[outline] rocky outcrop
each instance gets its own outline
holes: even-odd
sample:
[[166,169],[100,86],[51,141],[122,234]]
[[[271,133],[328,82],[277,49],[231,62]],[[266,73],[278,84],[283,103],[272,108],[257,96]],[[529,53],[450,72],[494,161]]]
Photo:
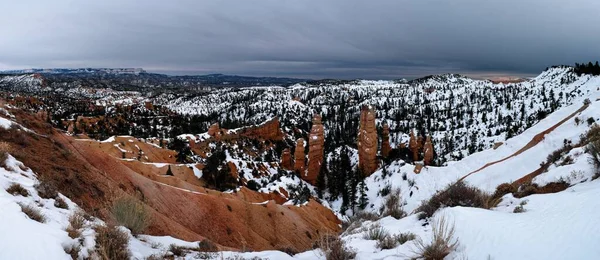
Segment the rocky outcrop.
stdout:
[[294,158],[295,156],[294,167],[294,171],[299,172],[301,176],[304,175],[305,167],[305,155],[304,151],[305,149],[304,144],[304,140],[305,139],[301,138],[297,140],[295,149]]
[[274,118],[259,125],[243,128],[240,133],[240,135],[253,139],[274,140],[283,140],[284,134],[280,128],[280,122],[278,117],[274,117]]
[[390,150],[391,152],[391,148],[389,140],[389,127],[387,123],[386,122],[383,126],[382,135],[382,140],[381,153],[384,158],[387,158],[389,155]]
[[281,160],[281,167],[284,169],[288,170],[292,170],[292,158],[291,153],[289,148],[287,148],[282,151]]
[[241,136],[253,139],[269,140],[278,141],[283,139],[284,134],[280,128],[280,122],[278,118],[274,116],[274,118],[259,125],[253,126],[245,127],[235,130],[229,130],[221,128],[218,123],[216,123],[210,126],[207,133],[212,137],[218,140],[227,140],[239,138]]
[[220,137],[221,132],[220,128],[219,123],[214,123],[209,127],[208,132],[209,135],[216,138]]
[[369,176],[377,169],[378,165],[376,156],[377,150],[377,132],[375,124],[375,112],[373,108],[369,106],[363,106],[361,110],[360,119],[360,123],[358,135],[359,168],[365,176]]
[[431,165],[434,157],[434,150],[431,139],[431,136],[427,136],[424,146],[423,151],[424,156],[423,161],[424,166]]
[[322,124],[320,115],[314,115],[312,122],[312,126],[311,131],[309,137],[309,143],[308,166],[308,170],[306,174],[302,176],[304,180],[314,185],[316,184],[317,177],[320,171],[320,170],[324,156],[324,128]]

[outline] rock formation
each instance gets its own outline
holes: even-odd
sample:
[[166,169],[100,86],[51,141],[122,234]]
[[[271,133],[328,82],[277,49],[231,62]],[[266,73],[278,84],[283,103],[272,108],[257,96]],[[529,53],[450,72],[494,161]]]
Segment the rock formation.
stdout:
[[415,132],[411,130],[409,142],[409,148],[412,154],[413,161],[418,161],[419,159],[419,146],[418,140],[415,135],[414,133]]
[[321,121],[321,116],[317,114],[313,116],[311,132],[309,136],[308,171],[306,175],[301,177],[305,180],[314,185],[316,184],[317,177],[320,171],[320,170],[324,156],[324,128]]
[[382,142],[381,153],[384,158],[387,158],[389,155],[390,150],[391,152],[391,148],[389,140],[389,127],[387,123],[386,122],[383,126],[382,135]]
[[377,133],[375,125],[375,113],[374,109],[369,106],[363,106],[361,110],[360,119],[360,123],[358,135],[358,143],[359,163],[359,167],[365,176],[369,176],[377,169],[378,165],[376,157],[377,149]]
[[304,140],[303,138],[299,138],[296,143],[296,146],[294,155],[295,159],[294,164],[294,171],[295,171],[299,172],[301,176],[304,175],[305,167],[305,157],[304,148],[305,150],[304,144]]
[[433,160],[434,154],[434,150],[431,139],[431,136],[427,136],[424,146],[423,151],[424,155],[423,162],[425,166],[430,165]]
[[284,134],[280,128],[280,122],[278,117],[274,117],[274,118],[259,125],[244,128],[240,133],[240,135],[255,139],[274,140],[283,140]]
[[218,137],[216,136],[220,134],[220,128],[219,123],[215,123],[211,125],[208,130],[208,134],[213,137]]
[[287,148],[283,150],[281,158],[281,167],[284,169],[288,170],[292,170],[292,160],[291,153],[289,148]]

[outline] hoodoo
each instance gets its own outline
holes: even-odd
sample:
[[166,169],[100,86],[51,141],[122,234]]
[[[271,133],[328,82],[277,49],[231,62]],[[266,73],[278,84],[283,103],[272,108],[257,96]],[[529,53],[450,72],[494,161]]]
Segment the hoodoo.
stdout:
[[305,150],[304,144],[304,140],[303,138],[299,138],[296,142],[296,146],[294,156],[295,157],[294,164],[294,171],[298,172],[302,176],[304,176],[305,168],[305,157],[304,148]]
[[316,180],[320,170],[324,155],[324,128],[322,124],[320,115],[316,114],[313,118],[312,123],[312,128],[309,137],[309,143],[308,166],[308,171],[305,177],[303,175],[303,179],[304,179],[312,184],[316,184]]
[[389,140],[389,127],[387,123],[384,123],[382,131],[382,138],[381,155],[385,158],[387,158],[389,155],[390,150],[391,152],[391,148]]
[[360,123],[358,135],[358,143],[359,163],[359,167],[364,175],[368,176],[372,174],[377,168],[377,161],[376,157],[377,149],[377,133],[375,123],[375,112],[373,108],[369,106],[363,106],[361,110],[360,119]]

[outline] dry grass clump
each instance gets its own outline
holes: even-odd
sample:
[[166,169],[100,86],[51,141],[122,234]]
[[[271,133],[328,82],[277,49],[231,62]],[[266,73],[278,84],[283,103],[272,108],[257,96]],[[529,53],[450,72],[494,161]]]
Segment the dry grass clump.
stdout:
[[139,234],[145,230],[150,224],[151,220],[151,213],[142,202],[135,198],[131,196],[126,195],[116,200],[113,204],[111,211],[112,215],[118,224],[126,227],[131,230],[132,234]]
[[454,236],[455,232],[454,225],[447,224],[445,218],[443,217],[433,224],[432,233],[433,231],[433,239],[430,243],[426,243],[420,238],[415,241],[417,246],[414,252],[417,259],[434,260],[442,260],[453,251],[455,250],[458,245],[458,240]]
[[358,228],[362,226],[362,224],[366,221],[375,221],[379,219],[380,219],[379,215],[371,212],[363,211],[357,211],[353,216],[349,217],[347,221],[343,221],[342,224],[342,228],[343,232],[348,233],[350,233]]
[[128,241],[129,239],[128,234],[120,230],[115,226],[95,226],[96,235],[95,239],[96,243],[95,251],[100,258],[104,260],[125,260],[129,259],[130,254],[128,250]]
[[407,213],[402,209],[401,200],[400,189],[395,189],[388,194],[384,202],[384,208],[382,208],[382,217],[389,216],[390,216],[396,219],[400,219],[406,217]]
[[8,154],[13,152],[13,149],[9,142],[0,141],[0,167],[5,167],[5,161],[7,160],[8,156]]
[[81,232],[80,230],[84,227],[85,221],[84,212],[78,211],[74,213],[69,217],[69,225],[66,230],[69,236],[70,237],[74,239],[81,236]]
[[439,209],[445,207],[452,207],[459,206],[484,208],[488,209],[494,204],[490,202],[490,196],[484,192],[475,187],[469,186],[460,180],[459,182],[449,185],[446,189],[439,192],[434,195],[427,201],[417,208],[415,212],[421,212],[419,215],[419,219],[423,219],[431,217]]
[[8,193],[13,195],[14,196],[20,195],[24,197],[26,197],[30,195],[28,191],[21,185],[17,183],[12,183],[6,190]]
[[385,238],[390,236],[387,230],[386,230],[382,227],[379,225],[372,225],[367,231],[364,235],[363,238],[369,240],[382,240]]
[[330,235],[325,235],[320,237],[320,238],[316,243],[316,247],[321,249],[324,253],[327,260],[347,260],[354,259],[356,255],[356,252],[346,246],[344,242],[338,236]]
[[45,216],[40,212],[40,210],[33,206],[24,204],[23,203],[19,203],[20,206],[23,213],[24,213],[31,219],[41,223],[44,223],[46,220]]

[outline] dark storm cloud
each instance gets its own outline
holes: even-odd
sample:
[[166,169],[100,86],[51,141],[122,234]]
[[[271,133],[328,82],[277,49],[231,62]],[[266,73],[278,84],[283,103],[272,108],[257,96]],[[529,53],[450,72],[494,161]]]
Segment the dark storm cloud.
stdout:
[[170,1],[5,1],[0,12],[0,69],[39,67],[143,67],[149,70],[180,74],[226,73],[232,74],[324,78],[390,78],[413,77],[437,73],[455,72],[476,75],[508,74],[517,75],[536,74],[548,66],[600,59],[600,1],[524,0],[398,0],[376,1],[341,0],[329,1],[308,0]]

